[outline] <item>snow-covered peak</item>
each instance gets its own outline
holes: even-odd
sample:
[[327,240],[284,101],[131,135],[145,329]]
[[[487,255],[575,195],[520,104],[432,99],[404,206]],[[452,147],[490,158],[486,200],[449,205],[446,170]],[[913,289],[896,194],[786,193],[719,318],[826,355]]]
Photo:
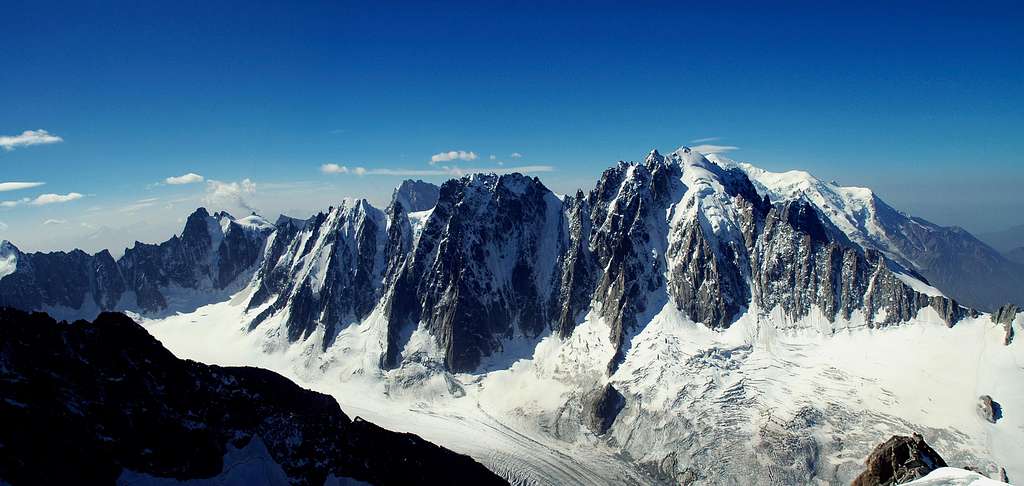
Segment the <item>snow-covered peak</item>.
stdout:
[[17,248],[7,240],[0,240],[0,279],[1,279],[15,272],[17,268],[18,252]]
[[271,230],[275,227],[268,220],[261,216],[254,213],[248,216],[235,220],[234,222],[244,228],[258,231]]
[[749,177],[760,194],[766,195],[773,201],[787,201],[803,199],[812,204],[822,216],[828,219],[854,242],[865,248],[880,250],[888,256],[905,264],[910,262],[889,239],[884,226],[895,223],[886,219],[909,219],[906,215],[891,208],[883,202],[868,188],[840,185],[822,180],[805,171],[795,170],[783,172],[772,172],[747,163],[738,162],[718,154],[712,154],[707,157],[723,167],[740,169]]
[[835,205],[855,205],[864,206],[872,203],[876,196],[870,188],[851,186],[842,186],[834,181],[826,182],[805,171],[799,170],[793,170],[782,172],[771,172],[748,163],[738,162],[718,154],[709,154],[708,158],[725,168],[737,168],[746,173],[758,188],[767,194],[774,200],[785,200],[796,199],[802,194],[807,196],[812,202],[823,199],[831,202]]
[[671,153],[670,155],[673,159],[678,161],[683,164],[688,165],[696,164],[701,165],[705,164],[707,162],[707,158],[702,154],[686,146],[682,146]]

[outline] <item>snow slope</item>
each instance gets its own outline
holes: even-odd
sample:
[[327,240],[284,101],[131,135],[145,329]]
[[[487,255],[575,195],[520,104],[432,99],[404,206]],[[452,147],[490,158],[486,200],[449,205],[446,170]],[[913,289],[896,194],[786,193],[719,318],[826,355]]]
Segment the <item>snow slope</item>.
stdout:
[[956,468],[947,467],[937,469],[925,477],[905,484],[916,486],[997,486],[1007,484],[1000,481],[993,480],[973,471]]
[[[812,482],[847,484],[862,468],[863,460],[874,446],[892,435],[919,431],[950,464],[974,465],[991,474],[1005,466],[1011,478],[1024,477],[1024,414],[1015,412],[1024,402],[1024,348],[1019,342],[1002,346],[1002,330],[983,315],[948,328],[931,309],[925,309],[910,324],[870,330],[855,320],[833,324],[813,316],[793,323],[780,312],[749,312],[724,333],[691,322],[668,305],[632,338],[623,366],[609,378],[604,376],[604,364],[613,352],[605,322],[591,313],[570,337],[545,336],[528,352],[511,350],[510,354],[529,356],[487,373],[448,374],[428,359],[385,372],[375,365],[382,348],[383,324],[377,316],[341,329],[335,345],[321,353],[316,336],[289,345],[282,334],[283,320],[267,320],[250,334],[243,329],[245,292],[231,301],[202,307],[194,313],[141,322],[176,355],[214,364],[260,366],[275,370],[310,388],[333,394],[348,414],[361,416],[390,429],[412,432],[458,452],[469,454],[517,484],[648,484],[702,477],[717,482],[784,484]],[[627,404],[606,436],[597,436],[582,425],[582,395],[608,380],[627,397]],[[989,394],[1003,406],[1004,417],[995,424],[986,423],[974,412],[979,394]]]

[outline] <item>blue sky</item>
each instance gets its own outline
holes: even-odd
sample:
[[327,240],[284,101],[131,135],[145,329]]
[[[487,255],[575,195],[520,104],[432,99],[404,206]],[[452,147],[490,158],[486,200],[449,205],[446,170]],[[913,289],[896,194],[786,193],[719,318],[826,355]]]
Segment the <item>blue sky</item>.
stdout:
[[[248,206],[272,217],[281,212],[304,217],[347,196],[367,197],[381,205],[402,177],[373,173],[528,167],[559,193],[592,187],[601,170],[620,159],[637,160],[653,147],[666,151],[700,138],[739,148],[727,155],[772,170],[800,168],[843,184],[871,186],[895,206],[939,223],[987,231],[1024,223],[1024,7],[1008,2],[843,5],[838,2],[768,4],[604,3],[339,3],[305,5],[205,2],[141,6],[133,2],[14,2],[5,2],[0,37],[5,52],[0,72],[0,137],[1,182],[46,182],[43,186],[1,191],[0,236],[26,249],[122,247],[134,240],[157,241],[180,229],[180,220],[199,204],[243,213]],[[452,151],[473,152],[477,159],[430,163],[431,156]],[[203,182],[171,185],[166,177],[201,174]],[[347,167],[348,173],[324,174],[324,163]]]

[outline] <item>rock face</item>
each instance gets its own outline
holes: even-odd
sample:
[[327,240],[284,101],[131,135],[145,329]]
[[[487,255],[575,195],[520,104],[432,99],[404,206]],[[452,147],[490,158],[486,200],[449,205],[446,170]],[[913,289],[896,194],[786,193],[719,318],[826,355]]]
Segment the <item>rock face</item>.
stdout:
[[866,469],[853,481],[852,486],[889,486],[901,484],[923,477],[935,469],[947,466],[944,460],[926,443],[921,435],[915,433],[911,436],[894,436],[877,447],[869,456],[865,463]]
[[609,430],[617,417],[625,405],[625,397],[609,383],[585,397],[585,401],[584,405],[586,412],[585,420],[588,427],[597,434],[603,434]]
[[979,402],[977,410],[980,417],[990,423],[995,424],[1002,415],[1001,406],[988,395],[983,395],[979,397]]
[[1018,313],[1022,310],[1017,305],[1011,304],[1007,304],[1002,306],[994,313],[991,316],[992,321],[1003,326],[1005,331],[1004,344],[1009,345],[1012,341],[1014,337],[1014,333],[1013,324],[1016,319]]
[[382,250],[386,237],[386,224],[384,214],[363,200],[345,202],[300,224],[290,219],[280,221],[268,252],[268,259],[258,270],[257,289],[248,304],[249,309],[264,308],[250,325],[254,327],[270,316],[283,311],[287,313],[287,336],[292,341],[308,337],[320,328],[323,332],[320,343],[324,349],[331,344],[339,327],[365,318],[377,303],[384,263]]
[[266,238],[274,228],[260,218],[252,215],[239,221],[223,211],[212,216],[203,208],[198,208],[187,220],[182,234],[158,245],[137,243],[117,261],[105,250],[90,256],[82,251],[24,254],[8,242],[2,242],[0,253],[6,254],[15,268],[12,272],[0,278],[0,305],[32,310],[61,308],[94,314],[104,310],[133,310],[150,313],[168,309],[168,292],[188,291],[205,292],[223,290],[238,282],[240,277],[258,263]]
[[[565,238],[562,202],[535,178],[512,175],[474,175],[446,182],[440,189],[436,205],[417,221],[409,236],[396,236],[393,240],[412,243],[407,254],[390,251],[389,268],[397,273],[387,278],[392,284],[387,296],[386,315],[391,333],[397,336],[420,323],[434,336],[444,353],[443,362],[451,371],[470,371],[476,368],[482,358],[501,350],[503,342],[516,336],[537,337],[557,315],[559,257],[563,254]],[[385,358],[385,364],[396,365],[396,353]],[[394,209],[403,204],[396,198]],[[396,219],[402,213],[392,209]]]
[[1004,302],[1024,302],[1024,261],[1014,261],[959,227],[943,227],[903,213],[890,206],[868,188],[845,187],[818,179],[806,172],[796,171],[774,173],[743,163],[738,163],[718,155],[711,155],[712,159],[725,167],[733,167],[746,173],[752,180],[760,193],[770,197],[774,201],[805,200],[832,221],[858,246],[879,251],[888,259],[921,275],[945,294],[976,308],[993,311]]
[[359,419],[349,420],[332,397],[303,389],[272,372],[254,368],[222,368],[177,359],[141,327],[122,314],[103,313],[93,322],[58,323],[45,315],[0,309],[0,413],[6,423],[0,430],[0,482],[11,484],[112,484],[126,471],[179,480],[210,478],[220,473],[228,446],[241,448],[258,439],[264,444],[274,462],[282,468],[291,484],[321,485],[330,476],[349,478],[374,484],[407,484],[429,480],[452,484],[505,484],[502,480],[471,459],[429,443],[413,435],[390,432]]
[[[850,229],[852,223],[816,199],[813,192],[772,202],[741,167],[720,165],[685,147],[665,156],[654,150],[640,163],[620,162],[603,173],[593,190],[559,198],[537,179],[520,175],[470,175],[436,186],[420,181],[405,181],[395,192],[387,211],[379,211],[364,200],[348,201],[304,221],[282,217],[275,224],[197,210],[188,220],[181,235],[159,245],[138,244],[116,263],[108,253],[22,254],[6,242],[0,252],[0,304],[22,308],[119,309],[155,312],[174,307],[169,297],[186,290],[204,297],[249,283],[250,329],[269,321],[282,324],[289,341],[313,340],[326,350],[345,326],[380,321],[381,365],[385,370],[422,357],[422,349],[405,352],[415,330],[428,332],[436,345],[430,357],[452,372],[476,371],[489,357],[509,351],[510,340],[538,340],[548,332],[568,338],[588,312],[606,323],[614,352],[605,371],[614,372],[628,350],[630,338],[668,304],[693,321],[715,329],[725,329],[750,309],[766,314],[776,310],[795,321],[819,311],[828,322],[861,320],[871,327],[897,325],[930,308],[951,326],[975,312],[944,296],[921,289],[927,283],[916,271],[894,259],[900,253]],[[854,200],[868,205],[853,212],[885,213],[873,195]]]

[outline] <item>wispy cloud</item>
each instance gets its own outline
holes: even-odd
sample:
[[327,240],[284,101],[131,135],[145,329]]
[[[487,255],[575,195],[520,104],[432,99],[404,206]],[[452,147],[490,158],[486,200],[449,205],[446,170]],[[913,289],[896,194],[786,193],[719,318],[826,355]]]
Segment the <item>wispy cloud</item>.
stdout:
[[532,165],[528,166],[506,167],[478,168],[442,167],[431,169],[407,169],[403,168],[393,169],[386,168],[370,169],[359,167],[355,167],[343,172],[332,172],[338,174],[349,173],[361,176],[367,175],[388,176],[417,177],[444,176],[460,177],[464,175],[475,173],[494,173],[498,174],[519,173],[534,173],[551,172],[555,170],[554,166],[542,165]]
[[522,154],[518,152],[512,152],[514,153],[510,154],[510,158],[514,159],[518,159],[522,158]]
[[149,198],[138,200],[131,204],[122,207],[117,210],[120,212],[131,213],[136,211],[150,207],[156,205],[160,200],[160,198],[157,198]]
[[201,175],[192,172],[179,176],[167,177],[164,182],[170,185],[182,185],[186,184],[199,183],[204,181],[206,179]]
[[448,162],[457,160],[468,161],[477,160],[478,156],[474,151],[454,150],[435,154],[431,157],[430,162],[431,166],[440,162]]
[[27,130],[18,135],[10,136],[0,136],[0,148],[6,151],[14,150],[15,148],[36,145],[58,143],[64,140],[60,137],[52,134],[45,130]]
[[714,154],[727,152],[737,150],[739,149],[739,147],[733,146],[702,144],[703,145],[696,145],[689,148],[694,151],[704,154]]
[[45,225],[59,225],[66,224],[68,221],[64,219],[47,219],[42,223]]
[[9,227],[6,223],[2,222],[0,222],[0,231],[2,231],[8,229]]
[[0,192],[5,192],[33,188],[41,186],[45,184],[44,182],[2,182],[0,185]]
[[718,141],[722,139],[722,137],[718,137],[716,136],[714,137],[708,137],[695,139],[690,141],[690,143],[695,144],[705,143]]

